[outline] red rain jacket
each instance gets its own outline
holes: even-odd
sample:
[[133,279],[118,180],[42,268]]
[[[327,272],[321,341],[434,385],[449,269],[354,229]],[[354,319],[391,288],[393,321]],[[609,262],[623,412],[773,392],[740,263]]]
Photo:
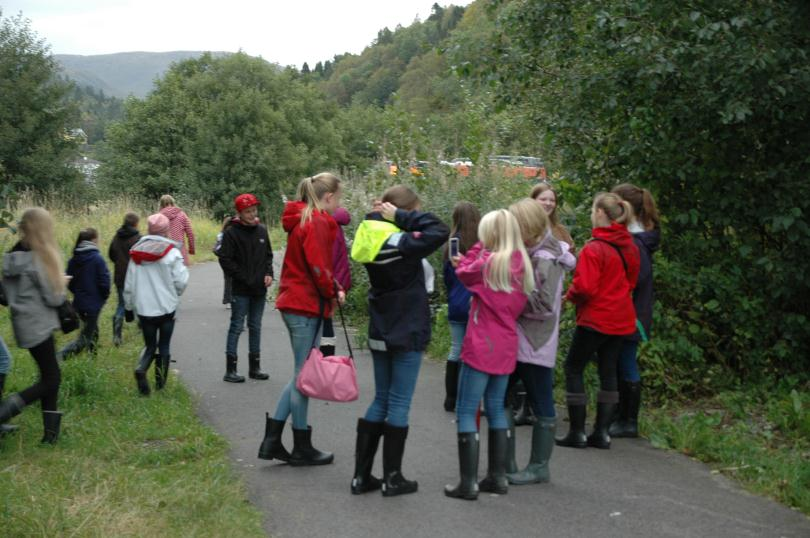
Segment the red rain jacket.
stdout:
[[[592,230],[593,239],[584,246],[579,255],[573,280],[565,298],[576,305],[577,309],[576,321],[577,325],[591,328],[601,333],[611,335],[630,335],[636,332],[636,315],[632,297],[632,292],[638,279],[640,260],[638,249],[625,225],[614,223],[607,227],[599,227]],[[627,265],[627,271],[619,254],[611,244],[620,249]]]
[[315,209],[310,220],[301,225],[301,216],[307,204],[299,201],[293,201],[286,204],[282,217],[282,226],[288,234],[287,246],[283,262],[276,305],[280,311],[308,317],[317,317],[319,313],[319,297],[325,300],[324,317],[331,316],[331,299],[336,296],[335,289],[336,283],[333,272],[332,252],[337,230],[337,224],[329,214]]

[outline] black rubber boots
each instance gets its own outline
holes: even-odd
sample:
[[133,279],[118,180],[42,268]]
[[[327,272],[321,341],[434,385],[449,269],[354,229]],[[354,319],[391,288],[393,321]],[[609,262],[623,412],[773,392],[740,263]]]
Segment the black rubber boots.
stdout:
[[237,373],[237,356],[233,355],[226,355],[226,373],[224,377],[223,376],[223,381],[233,383],[241,383],[245,382],[245,378]]
[[382,484],[380,480],[372,475],[373,462],[378,448],[380,439],[383,434],[384,426],[382,422],[370,422],[360,417],[357,424],[357,432],[355,456],[355,470],[351,485],[351,492],[356,495],[380,489]]

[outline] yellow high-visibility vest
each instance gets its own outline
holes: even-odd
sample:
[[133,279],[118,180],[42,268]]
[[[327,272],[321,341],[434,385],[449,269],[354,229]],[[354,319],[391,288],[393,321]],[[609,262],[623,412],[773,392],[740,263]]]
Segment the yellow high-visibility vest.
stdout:
[[396,225],[387,221],[369,220],[364,220],[358,228],[352,244],[351,254],[351,258],[358,263],[371,263],[376,257],[389,237],[393,234],[401,231]]

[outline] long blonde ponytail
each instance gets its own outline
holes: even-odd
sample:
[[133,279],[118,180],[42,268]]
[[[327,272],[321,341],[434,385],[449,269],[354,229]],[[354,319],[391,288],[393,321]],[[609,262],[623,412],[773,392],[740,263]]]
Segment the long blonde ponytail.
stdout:
[[37,255],[44,267],[54,293],[59,294],[64,293],[65,287],[63,275],[63,263],[61,253],[55,240],[53,220],[48,211],[40,207],[34,207],[24,211],[20,224],[21,242],[29,248]]
[[511,292],[513,276],[512,271],[512,257],[515,251],[521,252],[524,268],[522,282],[523,293],[530,294],[535,286],[534,276],[530,259],[522,241],[519,224],[513,215],[504,208],[487,213],[481,220],[478,229],[478,235],[485,248],[492,253],[485,267],[485,281],[488,287],[497,291]]
[[320,201],[323,196],[328,193],[336,193],[340,186],[340,179],[336,176],[327,172],[323,172],[311,177],[305,178],[299,182],[297,193],[297,199],[308,204],[302,214],[301,221],[302,225],[312,218],[313,211],[322,209]]

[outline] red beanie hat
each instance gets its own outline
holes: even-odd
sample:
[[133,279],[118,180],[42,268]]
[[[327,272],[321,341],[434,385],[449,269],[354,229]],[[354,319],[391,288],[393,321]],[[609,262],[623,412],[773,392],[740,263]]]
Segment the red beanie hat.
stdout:
[[250,207],[260,205],[260,203],[256,197],[252,194],[247,193],[245,194],[241,194],[236,197],[234,201],[235,208],[238,213]]

